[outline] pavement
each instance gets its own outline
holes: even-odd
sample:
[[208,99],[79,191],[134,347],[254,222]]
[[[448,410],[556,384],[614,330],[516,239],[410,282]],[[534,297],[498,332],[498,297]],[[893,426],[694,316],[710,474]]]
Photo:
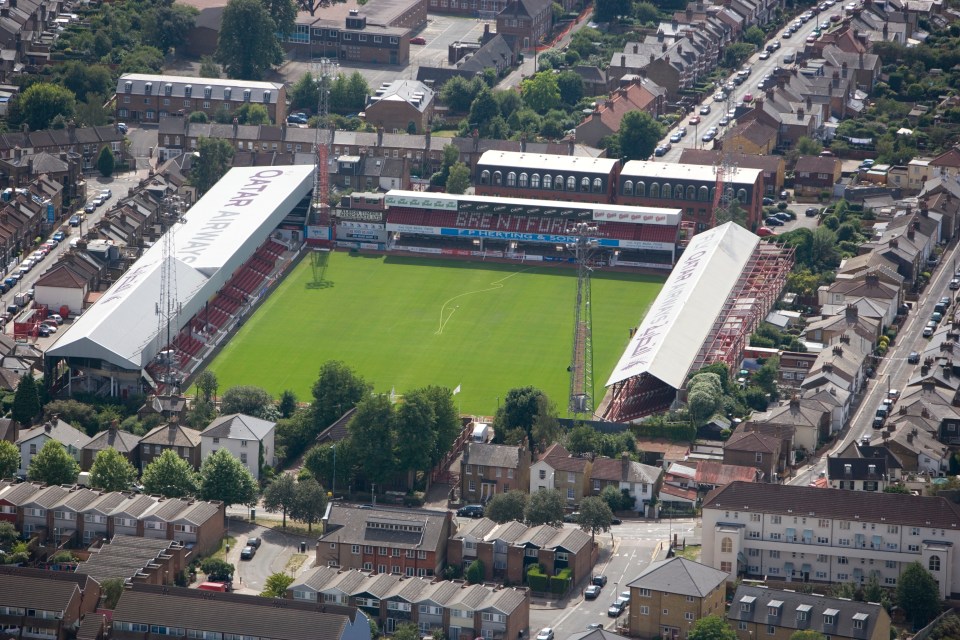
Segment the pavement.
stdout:
[[[268,577],[275,573],[285,572],[295,578],[311,568],[315,559],[315,538],[306,538],[247,522],[231,518],[229,522],[228,534],[236,539],[236,544],[231,547],[225,559],[236,567],[234,578],[234,592],[255,595],[261,592]],[[248,537],[261,537],[261,545],[251,560],[240,560],[240,554]],[[299,554],[299,544],[306,541],[306,554]]]

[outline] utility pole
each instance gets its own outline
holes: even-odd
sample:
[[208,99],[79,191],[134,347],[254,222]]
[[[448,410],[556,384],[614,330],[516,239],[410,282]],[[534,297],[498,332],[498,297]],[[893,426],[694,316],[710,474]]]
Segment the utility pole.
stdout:
[[567,231],[568,235],[574,236],[574,241],[567,244],[567,248],[574,252],[577,268],[577,289],[575,301],[574,326],[571,361],[569,368],[570,376],[569,403],[568,408],[570,414],[592,416],[594,408],[591,291],[590,275],[592,271],[590,260],[600,245],[597,240],[598,228],[585,222],[577,222]]

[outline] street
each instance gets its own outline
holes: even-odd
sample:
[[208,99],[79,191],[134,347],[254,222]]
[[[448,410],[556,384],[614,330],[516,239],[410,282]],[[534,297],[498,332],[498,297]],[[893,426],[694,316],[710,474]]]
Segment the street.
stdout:
[[[706,96],[703,102],[695,107],[694,111],[686,116],[667,132],[660,144],[666,144],[680,126],[686,126],[687,134],[678,142],[672,143],[672,149],[662,156],[653,159],[657,161],[677,163],[684,148],[713,149],[713,141],[705,143],[700,138],[711,126],[716,126],[719,131],[717,138],[723,136],[724,128],[720,126],[719,121],[726,113],[729,104],[734,105],[743,100],[744,95],[751,94],[754,98],[763,96],[764,92],[757,87],[758,83],[768,74],[772,74],[775,67],[788,67],[783,62],[784,57],[802,50],[805,45],[805,39],[817,28],[817,24],[827,16],[829,12],[820,12],[800,27],[798,31],[788,38],[783,37],[786,26],[764,44],[765,45],[779,38],[783,45],[766,60],[759,59],[762,48],[751,56],[746,63],[751,66],[752,71],[748,78],[731,93],[730,100],[723,102],[713,102],[713,92]],[[706,115],[698,115],[702,106],[710,106],[711,112]],[[688,123],[693,116],[699,116],[700,122],[694,126]],[[737,72],[733,72],[727,80],[732,80]],[[727,127],[735,126],[736,121],[731,121]]]
[[627,584],[635,579],[650,563],[660,544],[665,545],[672,535],[676,535],[679,544],[700,544],[699,522],[692,519],[676,519],[657,522],[646,520],[624,520],[623,524],[612,527],[613,543],[610,534],[597,535],[597,541],[601,546],[600,558],[593,573],[607,575],[608,582],[596,600],[585,600],[580,593],[587,585],[586,581],[573,587],[568,599],[555,602],[543,602],[535,599],[530,612],[530,635],[536,634],[543,627],[552,627],[559,638],[585,630],[587,625],[595,622],[611,628],[619,621],[626,624],[628,615],[626,611],[615,620],[607,615],[607,609],[620,592],[628,590]]
[[923,328],[934,311],[934,307],[942,296],[955,297],[947,286],[953,277],[959,245],[955,244],[947,249],[941,257],[940,263],[920,299],[913,307],[899,331],[895,341],[882,361],[874,378],[868,380],[859,405],[850,420],[850,425],[826,455],[812,461],[811,465],[801,468],[788,483],[795,485],[806,486],[826,471],[826,458],[840,451],[852,441],[859,440],[866,435],[873,436],[878,432],[873,430],[872,423],[876,409],[885,397],[889,389],[903,390],[920,365],[909,364],[907,360],[909,353],[914,350],[922,353],[926,347],[927,339],[922,337]]

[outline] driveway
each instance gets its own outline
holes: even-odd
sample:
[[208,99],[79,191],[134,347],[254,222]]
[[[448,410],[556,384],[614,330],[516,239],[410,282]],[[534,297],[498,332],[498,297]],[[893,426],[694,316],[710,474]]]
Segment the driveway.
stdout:
[[[278,531],[236,520],[230,520],[229,534],[237,539],[236,545],[232,547],[227,555],[227,561],[235,565],[234,586],[236,592],[256,595],[261,592],[268,577],[274,573],[285,572],[295,577],[312,566],[315,555],[315,547],[314,538],[305,539]],[[240,560],[240,553],[248,537],[261,537],[262,543],[252,560]],[[297,554],[300,541],[307,542],[307,553],[304,557]]]

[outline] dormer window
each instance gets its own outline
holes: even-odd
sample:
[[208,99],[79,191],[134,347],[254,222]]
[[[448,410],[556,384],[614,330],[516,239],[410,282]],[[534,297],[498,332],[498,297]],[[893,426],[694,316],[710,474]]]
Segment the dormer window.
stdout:
[[185,85],[184,90],[184,97],[187,98],[191,98],[192,96],[192,85]]
[[212,95],[212,87],[208,85],[204,89],[204,99],[208,100],[211,99]]
[[232,92],[232,87],[228,87],[224,89],[224,99],[225,101],[229,101],[231,100]]
[[271,91],[269,90],[264,90],[263,95],[262,102],[265,104],[269,104],[271,100]]
[[244,102],[250,102],[251,98],[251,90],[249,89],[245,89],[243,94],[243,98]]
[[164,92],[165,96],[172,96],[172,85],[171,83],[167,83],[164,88]]
[[146,95],[148,95],[152,94],[152,88],[153,84],[150,82],[145,83],[145,87],[144,91]]
[[125,93],[132,93],[133,84],[132,81],[126,81],[125,84]]

